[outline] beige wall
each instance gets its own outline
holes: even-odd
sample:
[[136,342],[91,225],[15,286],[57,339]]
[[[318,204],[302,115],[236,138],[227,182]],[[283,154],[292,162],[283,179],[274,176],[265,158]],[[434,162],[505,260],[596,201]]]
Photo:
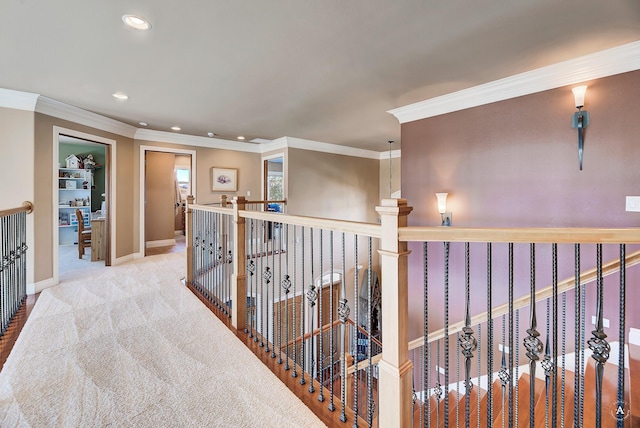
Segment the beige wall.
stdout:
[[115,215],[116,237],[115,247],[116,253],[116,258],[131,255],[133,251],[133,232],[132,175],[133,171],[132,158],[133,140],[129,138],[38,113],[35,113],[34,151],[34,178],[36,185],[34,191],[34,201],[38,208],[34,213],[34,219],[36,227],[35,242],[35,282],[42,281],[53,277],[53,272],[53,219],[54,212],[52,191],[54,174],[53,167],[53,128],[56,126],[109,139],[116,141],[116,167],[114,172],[116,180],[116,211]]
[[[397,157],[391,159],[391,175],[390,172],[389,160],[388,157],[385,159],[380,159],[380,181],[379,186],[380,190],[380,194],[379,198],[382,199],[391,198],[390,194],[401,190],[401,158]],[[391,180],[391,186],[389,185]]]
[[[0,210],[18,207],[25,201],[34,202],[34,147],[33,143],[34,127],[34,113],[28,111],[0,108]],[[35,259],[34,231],[35,227],[34,214],[27,215],[27,240],[28,250],[27,257],[30,261]],[[27,282],[33,284],[34,272],[34,263],[28,263]]]
[[375,222],[377,218],[375,208],[379,203],[380,160],[370,159],[297,149],[289,149],[287,161],[288,171],[288,213],[299,215],[366,222]]

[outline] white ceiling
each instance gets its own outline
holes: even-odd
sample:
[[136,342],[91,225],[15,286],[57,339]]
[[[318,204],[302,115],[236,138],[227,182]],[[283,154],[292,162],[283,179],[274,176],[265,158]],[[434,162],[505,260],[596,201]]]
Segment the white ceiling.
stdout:
[[[139,0],[88,1],[84,0],[0,0],[0,87],[35,93],[137,126],[139,121],[146,121],[151,129],[166,131],[173,125],[181,126],[184,134],[204,136],[210,131],[233,141],[237,135],[268,140],[288,136],[380,151],[390,148],[386,140],[400,141],[400,126],[388,110],[616,46],[640,40],[640,0],[447,0],[209,0],[205,1]],[[123,26],[122,14],[136,14],[151,20],[152,30],[143,33]],[[118,90],[129,94],[128,101],[118,101],[110,95]]]

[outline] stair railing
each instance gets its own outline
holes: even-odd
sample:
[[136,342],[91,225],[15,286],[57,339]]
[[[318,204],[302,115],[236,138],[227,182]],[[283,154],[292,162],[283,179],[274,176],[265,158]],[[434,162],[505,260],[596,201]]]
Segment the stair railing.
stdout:
[[26,215],[33,211],[33,203],[27,201],[20,207],[0,211],[0,338],[6,333],[13,319],[26,300],[27,256]]

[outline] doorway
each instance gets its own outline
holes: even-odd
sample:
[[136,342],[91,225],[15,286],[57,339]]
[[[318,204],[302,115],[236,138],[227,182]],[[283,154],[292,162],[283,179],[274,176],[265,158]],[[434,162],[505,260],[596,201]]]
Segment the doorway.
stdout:
[[[264,200],[269,201],[281,201],[286,198],[285,187],[285,179],[284,156],[283,154],[279,154],[263,159],[263,190]],[[286,204],[282,203],[265,203],[265,211],[284,212]]]
[[54,127],[54,172],[53,185],[54,249],[53,253],[54,281],[71,279],[87,270],[108,266],[112,264],[110,214],[109,203],[113,185],[111,174],[113,141],[69,130]]
[[141,189],[140,216],[140,254],[146,256],[171,252],[185,251],[185,219],[186,197],[195,192],[195,151],[147,146],[141,146],[140,155],[140,177]]

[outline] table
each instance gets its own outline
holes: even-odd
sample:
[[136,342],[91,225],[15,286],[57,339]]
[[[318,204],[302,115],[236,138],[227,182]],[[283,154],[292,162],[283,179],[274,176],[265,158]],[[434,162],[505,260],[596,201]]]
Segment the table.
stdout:
[[99,261],[105,259],[105,218],[96,218],[91,220],[91,261]]

